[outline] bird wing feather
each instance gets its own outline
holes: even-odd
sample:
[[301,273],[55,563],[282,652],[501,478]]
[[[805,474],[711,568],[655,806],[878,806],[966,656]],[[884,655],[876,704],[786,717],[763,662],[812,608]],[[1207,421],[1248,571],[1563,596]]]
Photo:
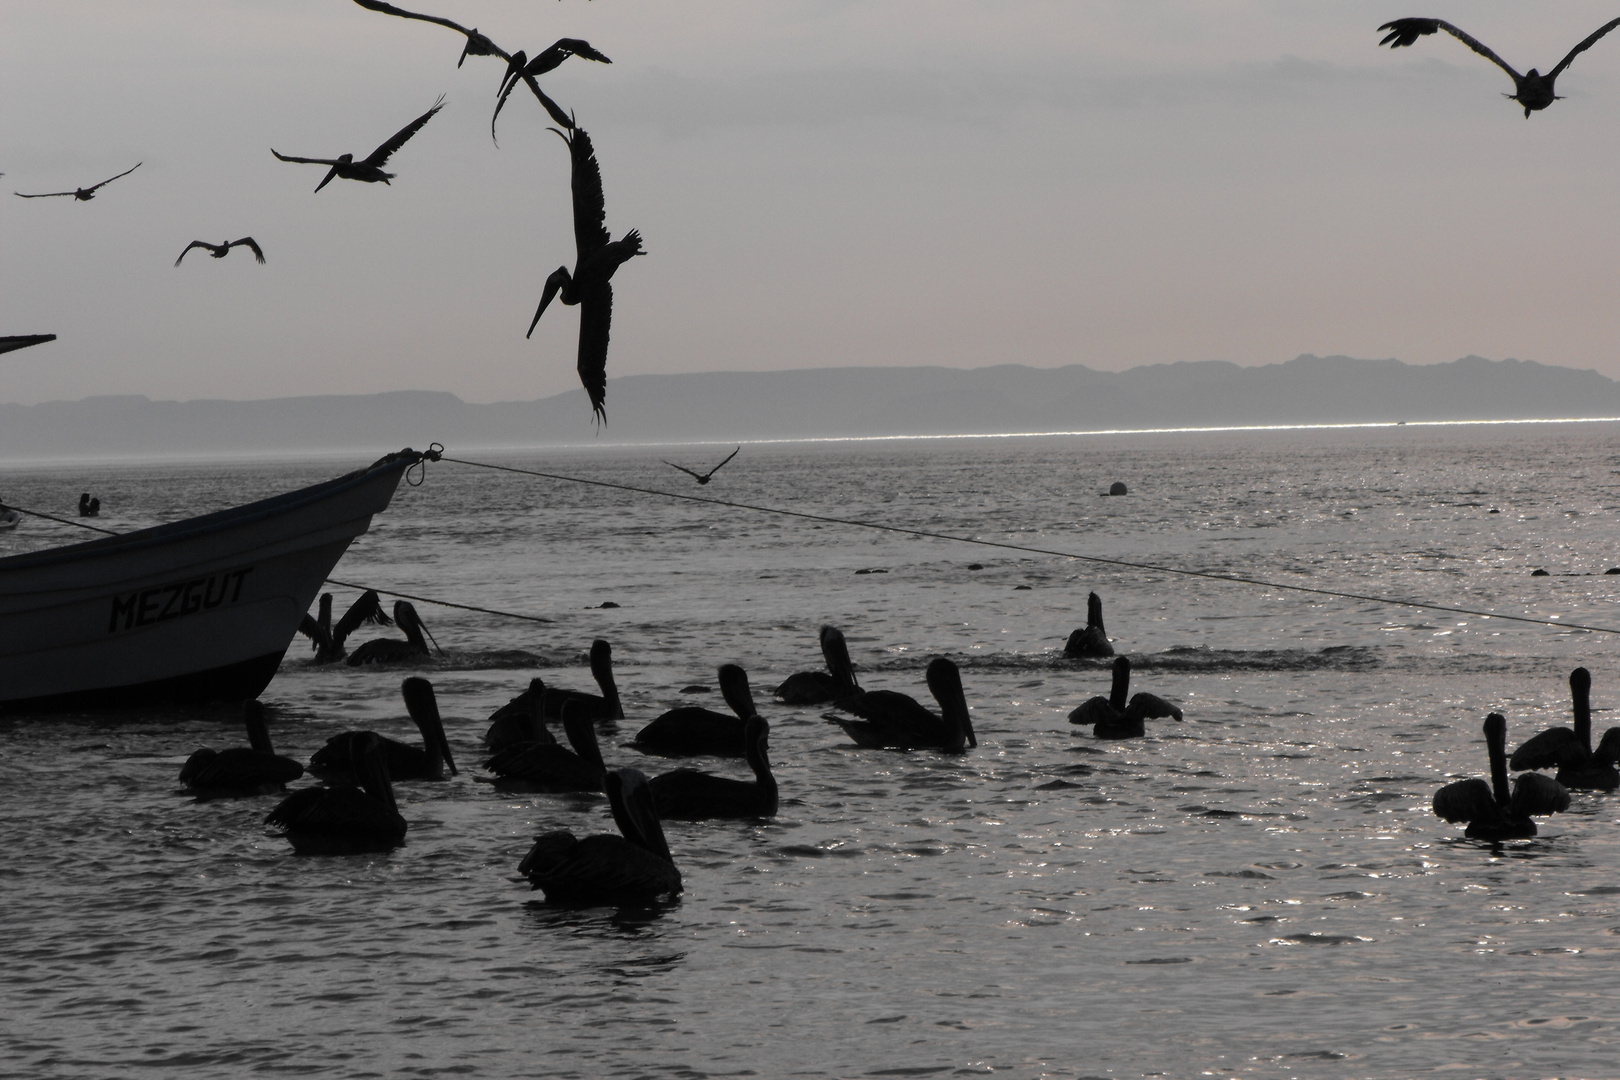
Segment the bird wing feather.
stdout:
[[481,39],[493,50],[493,54],[509,60],[509,56],[484,35],[475,30],[471,30],[447,18],[408,11],[380,0],[355,0],[356,3],[366,9],[399,17],[437,24],[454,30],[466,36],[470,43],[474,38]]
[[578,263],[582,266],[590,254],[607,245],[611,236],[605,225],[605,200],[600,169],[588,133],[577,127],[568,139],[572,161],[571,182]]
[[333,629],[332,636],[334,642],[341,643],[363,624],[370,623],[386,626],[392,625],[392,621],[383,610],[379,594],[374,590],[366,590],[345,613]]
[[1586,749],[1569,727],[1555,727],[1539,733],[1516,748],[1508,761],[1510,766],[1515,771],[1549,768],[1580,764],[1587,756]]
[[444,106],[445,96],[441,94],[433,106],[426,112],[407,125],[379,147],[360,164],[372,167],[380,167],[385,164],[393,153],[397,151],[411,138]]
[[1544,815],[1566,811],[1571,802],[1568,790],[1556,780],[1539,773],[1529,772],[1515,778],[1510,803],[1510,811],[1515,816]]
[[1171,717],[1180,722],[1183,718],[1182,710],[1164,699],[1150,693],[1140,692],[1131,697],[1126,710],[1127,716],[1135,716],[1144,719],[1159,719]]
[[713,468],[705,475],[710,477],[740,453],[740,445],[732,454],[728,456]]
[[71,196],[78,194],[74,191],[67,192],[47,193],[26,194],[18,192],[13,193],[20,197],[29,198]]
[[143,161],[132,168],[105,180],[85,190],[93,192],[111,182],[128,175],[140,167]]
[[665,460],[661,459],[665,465],[669,465],[695,478],[702,479],[702,475],[693,470]]
[[334,167],[342,163],[335,159],[321,159],[284,155],[272,149],[272,154],[280,161],[294,163],[309,163],[320,164]]
[[248,246],[255,256],[258,263],[264,264],[266,260],[262,250],[255,240],[250,236],[229,242],[228,247],[242,246],[243,245]]
[[1496,811],[1494,798],[1489,783],[1482,779],[1473,778],[1446,785],[1436,792],[1432,804],[1434,812],[1446,821],[1455,823],[1486,819]]
[[579,377],[590,398],[593,410],[599,422],[605,423],[605,401],[606,369],[612,311],[612,286],[605,282],[588,291],[580,303],[581,314],[577,366]]
[[1572,49],[1564,58],[1547,76],[1549,81],[1555,80],[1558,75],[1573,61],[1576,56],[1590,47],[1620,23],[1620,17],[1605,24]]
[[[1499,66],[1517,82],[1522,76],[1488,47],[1456,26],[1443,20],[1436,20],[1437,26],[1454,36],[1475,52]],[[1591,40],[1577,48],[1577,52],[1588,44]]]
[[[178,267],[186,254],[191,250],[198,247],[212,249],[213,245],[207,243],[199,240],[194,240],[183,250],[180,256],[175,261],[174,265]],[[308,619],[307,614],[304,618]]]

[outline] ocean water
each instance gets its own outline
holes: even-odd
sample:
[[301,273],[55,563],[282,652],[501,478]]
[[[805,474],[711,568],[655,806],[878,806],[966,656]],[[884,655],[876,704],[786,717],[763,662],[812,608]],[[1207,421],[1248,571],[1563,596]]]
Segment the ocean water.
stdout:
[[[1583,792],[1532,841],[1477,844],[1430,813],[1432,792],[1453,777],[1485,774],[1484,715],[1504,711],[1511,744],[1569,718],[1568,672],[1589,667],[1598,732],[1614,723],[1620,680],[1612,634],[1342,599],[843,526],[443,463],[400,492],[334,571],[342,580],[544,617],[543,624],[417,605],[446,655],[408,668],[316,667],[298,640],[265,695],[278,750],[305,759],[333,733],[358,726],[415,739],[398,690],[406,674],[434,681],[461,774],[450,782],[397,784],[410,838],[391,855],[302,859],[261,823],[274,798],[196,803],[176,793],[175,773],[194,747],[243,743],[235,707],[0,720],[0,901],[0,1076],[864,1077],[869,1076],[1614,1076],[1620,1068],[1620,801]],[[1609,423],[750,445],[704,489],[659,462],[714,463],[730,446],[474,454],[481,461],[1158,566],[1619,629],[1619,430]],[[687,889],[659,910],[549,909],[515,870],[539,830],[612,831],[603,798],[500,795],[480,778],[486,717],[538,673],[551,684],[589,688],[584,652],[596,636],[611,640],[628,720],[602,734],[609,766],[677,767],[621,746],[663,709],[719,696],[680,693],[733,661],[749,670],[784,800],[775,820],[665,824]],[[769,691],[791,672],[821,666],[815,632],[826,621],[844,628],[864,686],[925,695],[922,670],[938,654],[960,663],[980,745],[962,756],[860,750],[813,709],[775,704]],[[125,529],[204,512],[327,478],[364,462],[335,459],[253,464],[0,467],[0,494],[16,505],[69,513],[84,489],[102,498],[105,526]],[[1061,657],[1094,589],[1138,687],[1181,703],[1186,722],[1154,721],[1143,740],[1097,743],[1065,714],[1109,685],[1108,663]],[[79,537],[33,519],[0,542],[0,554]],[[703,766],[745,776],[740,761]]]

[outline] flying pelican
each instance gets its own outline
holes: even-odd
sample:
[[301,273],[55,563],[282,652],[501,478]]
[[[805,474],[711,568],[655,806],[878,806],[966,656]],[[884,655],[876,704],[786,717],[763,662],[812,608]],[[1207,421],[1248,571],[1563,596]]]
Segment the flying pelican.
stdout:
[[612,61],[584,40],[562,38],[530,60],[521,49],[510,56],[491,123],[492,141],[495,137],[495,122],[513,88],[521,81],[528,87],[553,119],[564,128],[572,130],[575,125],[567,113],[543,92],[535,77],[553,70],[569,57],[577,55],[582,58],[610,65]]
[[560,720],[563,705],[568,701],[578,701],[596,721],[616,721],[625,718],[613,673],[611,645],[604,639],[595,639],[590,650],[590,668],[602,694],[594,695],[580,691],[545,686],[539,679],[532,680],[529,688],[490,715],[490,726],[483,739],[488,749],[495,750],[530,739],[529,711],[531,695],[538,692],[542,697],[545,718]]
[[1573,48],[1556,67],[1543,77],[1534,67],[1522,76],[1485,45],[1450,23],[1435,18],[1401,18],[1382,25],[1380,31],[1390,31],[1379,43],[1394,48],[1412,45],[1419,36],[1431,35],[1442,29],[1454,36],[1478,54],[1499,66],[1513,79],[1516,89],[1514,94],[1504,96],[1519,103],[1524,108],[1524,115],[1527,119],[1532,112],[1544,109],[1561,97],[1553,92],[1555,80],[1575,58],[1620,23],[1620,18],[1609,21]]
[[1499,712],[1487,715],[1483,728],[1489,753],[1491,782],[1475,778],[1451,783],[1437,791],[1433,800],[1433,811],[1447,822],[1469,822],[1465,837],[1492,841],[1533,837],[1538,833],[1530,815],[1545,815],[1566,810],[1570,804],[1569,793],[1560,783],[1539,773],[1525,772],[1515,779],[1510,792],[1505,751],[1505,719]]
[[300,623],[299,632],[310,638],[316,654],[315,663],[327,663],[342,659],[347,655],[346,638],[363,624],[372,623],[387,626],[393,625],[393,621],[383,612],[379,595],[375,590],[366,590],[350,607],[334,629],[331,618],[332,596],[329,592],[320,596],[318,617],[304,616]]
[[598,792],[603,790],[606,769],[596,738],[592,717],[578,701],[564,703],[562,724],[573,751],[558,745],[543,724],[541,697],[537,694],[531,701],[530,721],[531,741],[506,747],[496,752],[485,764],[485,769],[496,776],[495,785],[503,790],[554,792]]
[[735,716],[696,706],[680,707],[664,713],[639,731],[630,745],[643,752],[667,756],[707,755],[745,758],[747,753],[746,722],[757,714],[746,673],[739,665],[727,664],[720,667],[718,677],[723,697]]
[[278,160],[294,163],[312,163],[330,166],[329,172],[314,190],[318,193],[334,176],[368,183],[381,182],[387,184],[396,174],[385,172],[382,167],[387,163],[391,155],[396,152],[443,107],[445,99],[441,94],[432,108],[403,128],[359,163],[353,160],[353,155],[346,153],[335,159],[318,159],[283,155],[272,148],[272,153]]
[[244,720],[250,744],[249,748],[234,747],[221,751],[201,748],[192,753],[179,773],[179,780],[188,792],[203,800],[216,798],[247,797],[285,791],[285,784],[298,779],[304,772],[303,766],[293,759],[275,754],[270,738],[264,708],[257,700],[246,700],[243,707]]
[[[443,780],[457,773],[432,686],[427,680],[417,677],[404,679],[401,689],[408,712],[422,734],[423,746],[416,746],[377,736],[390,777],[402,780]],[[356,732],[350,731],[334,736],[312,756],[309,766],[312,775],[326,779],[343,776],[354,767],[350,757]]]
[[909,696],[891,691],[868,691],[836,701],[833,708],[853,714],[858,720],[826,715],[823,719],[838,724],[858,745],[869,748],[906,749],[930,748],[958,752],[977,744],[958,670],[953,662],[945,658],[937,658],[928,665],[926,680],[930,691],[940,705],[941,715],[935,715]]
[[28,198],[70,196],[79,201],[88,201],[94,198],[94,193],[101,187],[115,180],[128,175],[140,167],[143,161],[133,168],[87,188],[79,188],[73,191],[50,193],[28,194],[13,192],[18,196]]
[[305,788],[291,794],[267,815],[264,823],[281,827],[298,854],[350,854],[386,851],[403,844],[408,827],[397,806],[383,751],[373,732],[354,732],[349,735],[354,786]]
[[1180,708],[1153,694],[1139,693],[1126,700],[1129,687],[1131,665],[1127,657],[1119,656],[1114,660],[1111,693],[1109,697],[1096,696],[1084,702],[1069,714],[1069,723],[1078,725],[1093,724],[1093,736],[1100,739],[1124,739],[1144,736],[1144,720],[1171,717],[1180,722],[1184,718]]
[[775,697],[788,705],[810,705],[827,703],[862,692],[855,679],[845,640],[840,630],[831,626],[823,626],[820,631],[820,644],[828,670],[799,672],[789,676],[774,692]]
[[606,774],[605,787],[620,834],[597,834],[578,839],[565,830],[541,834],[517,868],[550,903],[567,905],[636,904],[651,902],[663,896],[673,897],[682,891],[682,883],[656,813],[646,777],[635,769],[619,769]]
[[410,12],[380,0],[354,0],[357,4],[369,10],[405,18],[433,23],[452,29],[464,35],[466,39],[457,67],[461,67],[467,56],[497,56],[506,61],[511,57],[475,28],[470,30],[446,18]]
[[769,723],[757,714],[748,719],[745,726],[746,759],[755,776],[752,782],[717,776],[691,769],[680,769],[654,777],[649,782],[658,816],[664,819],[698,820],[713,818],[750,818],[776,816],[778,805],[778,787],[771,770],[767,752]]
[[1620,727],[1610,728],[1604,735],[1596,751],[1591,750],[1591,723],[1589,697],[1591,678],[1587,669],[1578,666],[1569,677],[1573,700],[1574,728],[1554,727],[1537,734],[1514,751],[1508,764],[1516,771],[1559,767],[1555,779],[1567,788],[1613,791],[1620,787],[1620,772],[1615,767],[1620,758]]
[[56,340],[58,335],[54,334],[24,335],[14,335],[0,336],[0,354]]
[[1102,615],[1102,602],[1096,592],[1091,592],[1088,597],[1087,622],[1085,627],[1072,632],[1067,640],[1064,651],[1066,656],[1085,658],[1104,658],[1114,655],[1114,650],[1105,632]]
[[730,454],[723,461],[705,473],[699,473],[693,470],[666,460],[662,462],[695,478],[699,485],[707,485],[714,474],[740,452],[740,446]]
[[[405,640],[394,638],[379,638],[370,640],[357,647],[347,658],[346,663],[351,666],[373,663],[399,663],[430,656],[424,633],[431,637],[412,604],[400,599],[394,606],[394,624],[407,635]],[[443,657],[443,652],[434,639],[433,645]]]
[[581,305],[577,369],[598,421],[605,422],[606,365],[613,297],[610,281],[618,267],[634,256],[643,255],[640,233],[633,228],[622,240],[614,242],[605,225],[605,206],[600,169],[587,131],[574,127],[569,135],[551,128],[568,144],[572,163],[572,188],[577,260],[572,276],[565,265],[549,275],[526,338],[531,335],[548,304],[559,294],[563,305]]
[[199,240],[194,240],[182,251],[181,256],[177,258],[174,265],[178,268],[186,253],[193,249],[200,247],[209,251],[214,258],[219,259],[224,257],[233,247],[246,245],[254,254],[258,263],[264,264],[266,260],[261,248],[252,237],[245,237],[240,239],[216,245]]

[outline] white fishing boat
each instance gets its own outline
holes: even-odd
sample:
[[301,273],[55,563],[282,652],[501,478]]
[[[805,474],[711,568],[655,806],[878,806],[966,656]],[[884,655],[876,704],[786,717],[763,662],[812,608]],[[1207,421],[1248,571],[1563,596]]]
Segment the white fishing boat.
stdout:
[[0,559],[0,712],[124,708],[156,703],[246,699],[257,696],[270,681],[323,582],[355,537],[367,531],[373,515],[387,508],[402,474],[425,456],[409,448],[343,477],[251,504],[130,533]]

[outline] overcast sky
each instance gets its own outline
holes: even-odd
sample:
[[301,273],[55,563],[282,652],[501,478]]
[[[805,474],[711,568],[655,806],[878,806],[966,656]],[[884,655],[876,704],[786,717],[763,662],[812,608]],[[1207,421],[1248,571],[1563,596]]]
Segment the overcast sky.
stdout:
[[[959,0],[413,0],[402,5],[452,18],[532,54],[562,36],[585,38],[615,61],[610,67],[572,59],[541,80],[595,141],[613,236],[639,227],[649,254],[618,271],[609,374],[855,365],[1083,364],[1100,370],[1196,359],[1271,364],[1308,352],[1443,363],[1469,353],[1620,372],[1620,31],[1581,56],[1557,83],[1567,99],[1525,120],[1505,74],[1443,34],[1396,52],[1377,47],[1379,23],[1410,13],[1451,18],[1521,69],[1550,67],[1616,10],[1583,1],[1530,8],[1517,0],[1412,9],[1386,3]],[[59,333],[60,341],[0,357],[0,400],[26,402],[122,392],[189,400],[437,388],[477,401],[539,398],[573,388],[578,309],[553,306],[530,341],[523,338],[547,274],[574,261],[568,154],[531,94],[513,95],[494,146],[488,125],[503,63],[474,56],[457,70],[460,34],[367,11],[347,0],[41,0],[0,6],[0,333]],[[391,160],[392,186],[337,180],[313,195],[322,167],[278,163],[269,153],[362,157],[445,93],[448,106]],[[265,248],[266,267],[239,250],[218,263],[199,250],[171,266],[186,243],[251,235]],[[87,186],[143,161],[87,203],[9,195]]]

